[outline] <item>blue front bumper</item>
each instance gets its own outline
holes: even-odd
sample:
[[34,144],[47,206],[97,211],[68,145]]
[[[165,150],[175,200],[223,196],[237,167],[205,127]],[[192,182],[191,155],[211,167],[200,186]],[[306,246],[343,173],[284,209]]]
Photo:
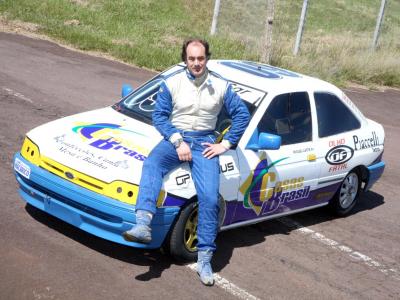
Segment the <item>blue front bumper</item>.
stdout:
[[369,175],[368,180],[364,188],[365,191],[369,190],[376,181],[380,178],[383,173],[385,166],[385,164],[382,160],[381,162],[374,164],[368,167]]
[[159,248],[165,239],[180,209],[179,207],[168,207],[158,208],[157,212],[152,221],[152,242],[149,244],[143,244],[125,241],[121,234],[132,227],[136,223],[134,211],[136,206],[115,200],[91,191],[61,178],[37,166],[32,164],[21,156],[19,152],[14,155],[14,164],[16,157],[30,167],[30,174],[29,179],[15,171],[16,178],[20,186],[19,193],[24,200],[33,206],[87,232],[110,241],[139,248],[146,248],[150,249]]

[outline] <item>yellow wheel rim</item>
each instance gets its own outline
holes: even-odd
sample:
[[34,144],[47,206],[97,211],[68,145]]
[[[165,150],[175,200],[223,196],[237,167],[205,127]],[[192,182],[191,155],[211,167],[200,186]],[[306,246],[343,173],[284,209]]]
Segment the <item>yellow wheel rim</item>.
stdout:
[[188,251],[193,252],[197,251],[197,241],[198,243],[197,236],[198,212],[198,208],[195,208],[191,213],[188,218],[185,225],[184,234],[184,244],[186,248]]

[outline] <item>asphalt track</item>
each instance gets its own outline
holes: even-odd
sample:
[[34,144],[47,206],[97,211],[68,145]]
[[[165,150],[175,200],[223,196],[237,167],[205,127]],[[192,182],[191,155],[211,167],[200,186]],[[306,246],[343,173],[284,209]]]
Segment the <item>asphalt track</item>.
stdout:
[[123,82],[136,86],[153,76],[152,72],[132,67],[116,62],[72,51],[49,42],[12,34],[0,33],[0,269],[0,299],[240,299],[400,299],[400,207],[399,198],[400,166],[396,144],[400,137],[400,92],[395,90],[371,91],[360,89],[346,90],[349,96],[367,116],[383,124],[386,131],[384,159],[387,165],[384,175],[371,191],[362,194],[360,203],[348,218],[334,218],[324,208],[221,233],[218,238],[218,250],[212,263],[217,274],[218,284],[210,288],[201,285],[191,265],[177,264],[161,251],[144,251],[118,245],[96,238],[26,205],[18,194],[11,163],[13,154],[19,150],[26,132],[33,127],[60,117],[109,105],[117,101]]

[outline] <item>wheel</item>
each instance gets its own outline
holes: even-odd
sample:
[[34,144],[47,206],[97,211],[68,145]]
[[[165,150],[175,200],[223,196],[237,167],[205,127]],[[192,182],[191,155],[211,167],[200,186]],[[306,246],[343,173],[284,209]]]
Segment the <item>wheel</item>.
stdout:
[[179,217],[172,230],[169,242],[169,250],[171,255],[175,258],[179,260],[186,261],[193,261],[197,259],[197,230],[198,208],[197,202],[193,202],[184,207],[179,216]]
[[361,186],[360,177],[357,171],[353,170],[349,172],[341,184],[338,190],[332,199],[330,203],[331,208],[333,212],[340,216],[344,216],[348,214],[352,210],[356,203],[359,195]]
[[[167,245],[169,251],[171,255],[178,260],[183,261],[195,261],[197,258],[197,242],[198,206],[198,202],[191,202],[183,208],[171,232]],[[218,218],[219,228],[221,227],[225,219],[226,209],[226,204],[222,197],[219,197],[219,214]]]

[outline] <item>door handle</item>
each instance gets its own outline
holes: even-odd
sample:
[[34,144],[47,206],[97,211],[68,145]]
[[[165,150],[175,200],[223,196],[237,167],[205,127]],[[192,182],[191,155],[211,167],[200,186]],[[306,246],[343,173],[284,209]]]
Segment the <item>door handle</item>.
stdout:
[[316,154],[308,154],[307,156],[307,160],[310,161],[315,161],[317,158]]

